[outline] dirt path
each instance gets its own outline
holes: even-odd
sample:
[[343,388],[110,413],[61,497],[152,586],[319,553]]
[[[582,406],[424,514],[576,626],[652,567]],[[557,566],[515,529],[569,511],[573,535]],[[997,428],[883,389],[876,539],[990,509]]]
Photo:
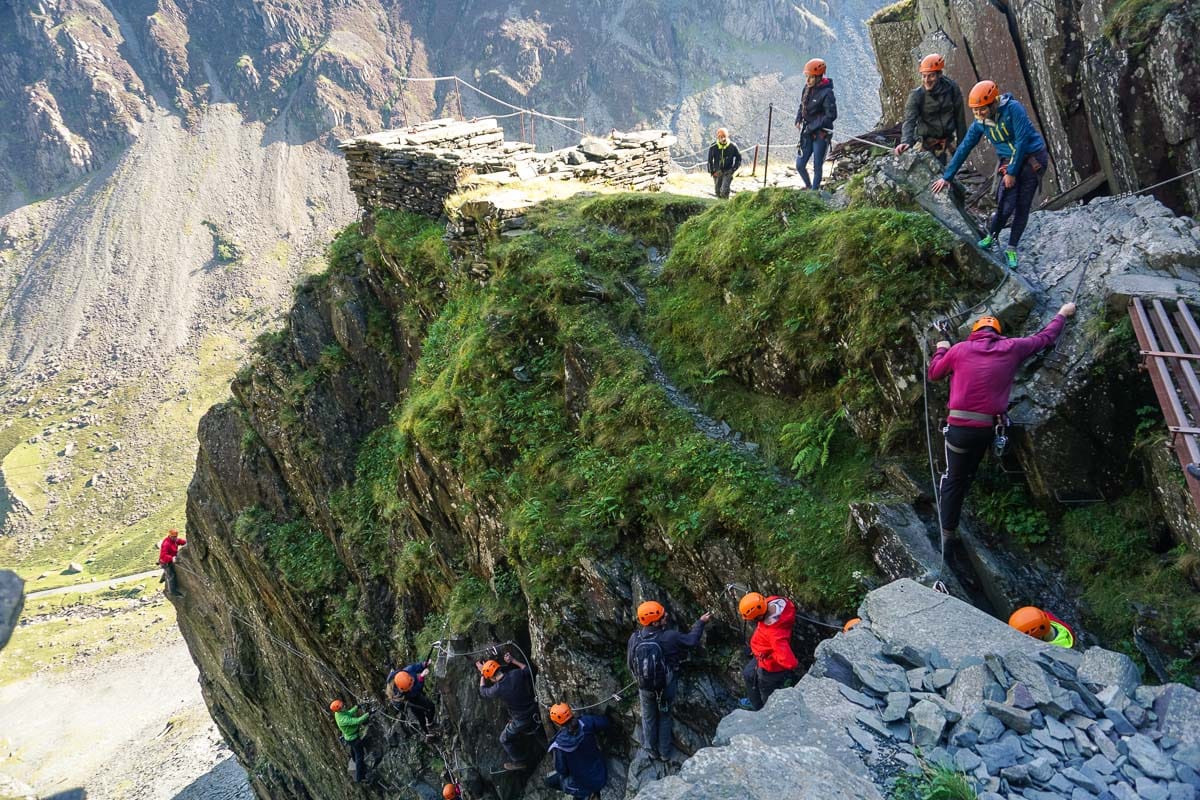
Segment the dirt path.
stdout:
[[198,684],[198,673],[181,638],[176,638],[151,651],[117,657],[68,672],[46,673],[0,688],[0,752],[11,755],[0,763],[0,772],[30,785],[42,796],[83,788],[90,800],[251,800],[245,773],[223,743],[205,708]]
[[158,568],[142,572],[100,581],[61,587],[26,593],[26,600],[78,592],[85,593],[107,588],[124,583],[136,581],[159,574]]

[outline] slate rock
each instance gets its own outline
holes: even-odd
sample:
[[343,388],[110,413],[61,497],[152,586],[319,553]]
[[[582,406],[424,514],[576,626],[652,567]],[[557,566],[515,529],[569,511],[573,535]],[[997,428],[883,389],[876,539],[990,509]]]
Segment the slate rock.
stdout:
[[1004,667],[1011,676],[1014,682],[1021,682],[1026,686],[1037,703],[1043,705],[1053,702],[1054,698],[1052,687],[1058,687],[1057,681],[1047,675],[1036,660],[1026,653],[1017,651],[1006,653],[1003,659]]
[[925,651],[910,644],[896,644],[887,641],[882,647],[882,654],[886,657],[909,668],[924,668],[929,666],[928,656]]
[[924,748],[936,745],[940,739],[947,722],[946,718],[941,709],[938,705],[928,700],[921,700],[909,709],[908,714],[914,745]]
[[953,746],[963,748],[974,748],[979,741],[979,733],[964,723],[961,723],[955,727],[949,737],[949,743]]
[[1110,721],[1114,730],[1121,736],[1131,736],[1136,733],[1136,730],[1129,722],[1121,712],[1111,707],[1106,707],[1104,713],[1105,718]]
[[904,719],[911,704],[911,698],[908,692],[889,692],[886,698],[887,704],[885,709],[880,713],[884,722],[896,722]]
[[1136,728],[1142,727],[1147,721],[1147,712],[1139,705],[1132,703],[1124,710],[1124,717]]
[[24,581],[15,573],[8,570],[0,570],[0,650],[6,645],[17,625],[24,602]]
[[950,685],[957,675],[956,671],[952,669],[937,669],[927,678],[927,683],[933,691],[940,691]]
[[1169,791],[1166,786],[1144,777],[1136,779],[1135,788],[1138,797],[1142,800],[1168,800],[1169,795]]
[[1080,679],[1094,686],[1101,687],[1117,686],[1126,696],[1132,694],[1141,681],[1140,673],[1133,661],[1126,655],[1096,647],[1091,647],[1083,653],[1078,673]]
[[930,674],[930,670],[922,667],[910,669],[906,671],[906,677],[911,691],[920,691],[924,690],[926,677]]
[[1161,692],[1154,703],[1154,711],[1159,717],[1158,728],[1166,735],[1173,736],[1186,745],[1200,744],[1200,692],[1177,683],[1163,685]]
[[1029,774],[1032,779],[1040,783],[1044,783],[1050,780],[1054,776],[1055,763],[1045,757],[1037,757],[1028,764]]
[[1130,702],[1126,693],[1118,685],[1109,685],[1096,694],[1096,699],[1106,707],[1123,712]]
[[1187,766],[1194,771],[1200,773],[1200,745],[1192,745],[1177,749],[1172,755],[1173,759],[1179,763]]
[[1011,785],[1023,786],[1028,784],[1030,779],[1029,770],[1029,766],[1022,764],[1016,764],[1001,769],[999,773],[1001,778],[1006,781]]
[[999,720],[1007,727],[1021,734],[1028,734],[1033,728],[1030,712],[991,701],[984,701],[984,708],[994,717]]
[[1110,760],[1104,756],[1098,754],[1087,760],[1084,765],[1102,775],[1107,776],[1112,775],[1117,769]]
[[1024,755],[1018,740],[1012,739],[1003,739],[996,742],[981,744],[976,747],[976,751],[984,761],[990,775],[998,775],[1002,769],[1016,765]]
[[1056,739],[1064,741],[1073,740],[1073,735],[1070,729],[1064,724],[1053,718],[1046,718],[1046,724],[1047,732]]
[[981,724],[978,730],[978,741],[985,744],[999,740],[1005,729],[1004,724],[997,718],[988,715],[985,722]]
[[839,684],[838,690],[846,699],[855,704],[873,710],[879,707],[879,703],[878,699],[857,691],[845,685]]
[[1138,800],[1138,795],[1128,783],[1122,781],[1110,785],[1105,789],[1112,795],[1115,800]]
[[1077,785],[1094,794],[1098,794],[1104,790],[1105,783],[1103,780],[1097,781],[1080,770],[1073,768],[1066,768],[1060,775],[1072,783]]
[[954,763],[957,770],[964,773],[968,773],[972,772],[983,763],[980,756],[968,749],[960,749],[954,755]]
[[1161,687],[1156,687],[1141,685],[1136,688],[1133,692],[1134,700],[1140,705],[1147,709],[1152,709],[1154,702],[1161,692]]
[[885,695],[891,692],[907,692],[909,688],[905,670],[894,664],[873,660],[856,662],[851,665],[855,677],[869,690],[881,696]]
[[953,681],[945,690],[944,696],[948,702],[967,718],[981,709],[985,691],[990,687],[999,688],[994,682],[986,666],[981,663],[964,667],[959,670]]
[[1028,688],[1022,683],[1017,682],[1010,687],[1008,694],[1008,702],[1016,708],[1028,710],[1035,708],[1037,703]]
[[1169,800],[1196,800],[1196,790],[1193,786],[1183,783],[1173,782],[1168,784],[1167,788],[1168,790]]
[[1173,779],[1175,775],[1175,770],[1167,756],[1163,754],[1150,738],[1142,734],[1136,734],[1128,738],[1129,760],[1148,776],[1159,779]]

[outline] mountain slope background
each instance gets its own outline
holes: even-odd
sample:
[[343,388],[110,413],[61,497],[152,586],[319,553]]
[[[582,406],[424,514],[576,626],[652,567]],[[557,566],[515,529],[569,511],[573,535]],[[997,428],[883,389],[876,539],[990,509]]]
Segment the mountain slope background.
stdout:
[[[479,1],[452,3],[129,0],[14,0],[0,10],[0,432],[0,548],[39,588],[144,569],[163,528],[183,524],[182,499],[201,410],[226,395],[226,382],[254,337],[279,316],[299,275],[313,268],[332,234],[356,215],[340,158],[330,146],[344,136],[462,111],[467,117],[508,110],[454,82],[402,81],[453,74],[512,104],[581,119],[587,132],[646,125],[671,126],[681,135],[678,158],[693,161],[718,124],[728,125],[745,145],[765,136],[767,105],[777,103],[776,137],[789,130],[805,59],[820,54],[839,85],[846,131],[870,126],[879,115],[878,80],[863,22],[882,2],[562,3],[552,9]],[[544,121],[526,132],[544,149],[579,139],[577,133]],[[523,135],[520,119],[507,118],[510,139]]]

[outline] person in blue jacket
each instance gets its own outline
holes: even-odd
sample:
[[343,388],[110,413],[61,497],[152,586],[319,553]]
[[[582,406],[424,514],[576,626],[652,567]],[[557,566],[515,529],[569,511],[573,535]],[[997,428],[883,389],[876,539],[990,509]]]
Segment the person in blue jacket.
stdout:
[[979,243],[980,248],[989,249],[995,245],[1000,231],[1012,220],[1005,256],[1009,268],[1018,266],[1017,248],[1028,221],[1030,210],[1042,176],[1048,164],[1048,154],[1044,140],[1032,124],[1025,109],[1009,92],[1001,95],[995,83],[989,80],[978,82],[970,93],[968,103],[976,118],[942,176],[933,183],[932,189],[935,194],[944,190],[981,138],[985,136],[993,145],[999,160],[998,172],[1002,177],[997,189],[997,209],[991,220],[987,235]]
[[601,790],[606,786],[608,774],[604,757],[600,750],[595,733],[608,727],[608,721],[604,716],[584,715],[576,717],[568,704],[559,702],[550,708],[550,718],[560,729],[548,748],[554,757],[554,770],[543,779],[547,787],[567,794],[576,798],[599,798]]
[[385,694],[393,711],[402,714],[407,712],[420,727],[421,732],[427,735],[431,734],[436,710],[435,704],[424,694],[424,685],[428,676],[430,663],[425,661],[407,665],[401,669],[390,670],[385,687]]

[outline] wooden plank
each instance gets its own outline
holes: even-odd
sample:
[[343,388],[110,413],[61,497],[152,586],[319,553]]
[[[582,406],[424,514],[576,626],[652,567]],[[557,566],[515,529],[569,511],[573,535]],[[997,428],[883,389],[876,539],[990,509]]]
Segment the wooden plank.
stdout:
[[1060,193],[1048,198],[1039,206],[1039,210],[1060,210],[1068,205],[1081,199],[1107,182],[1107,176],[1102,172],[1098,172]]

